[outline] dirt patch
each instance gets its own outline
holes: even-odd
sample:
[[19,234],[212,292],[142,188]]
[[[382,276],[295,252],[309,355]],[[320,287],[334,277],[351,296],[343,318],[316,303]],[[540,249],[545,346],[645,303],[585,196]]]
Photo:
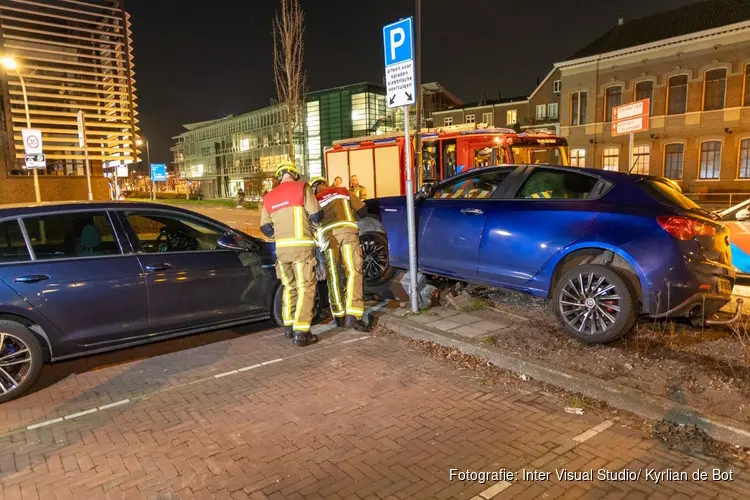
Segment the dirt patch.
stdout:
[[714,414],[750,424],[750,322],[742,322],[732,327],[721,326],[694,328],[688,323],[660,320],[641,320],[632,332],[620,341],[606,345],[590,345],[571,337],[561,329],[547,302],[527,295],[513,292],[468,288],[469,292],[482,299],[490,301],[491,305],[479,314],[489,318],[506,312],[527,318],[486,341],[512,353],[545,361],[630,387]]
[[464,354],[457,350],[430,342],[414,340],[401,336],[382,327],[378,327],[373,330],[374,336],[403,342],[411,350],[433,358],[455,370],[458,375],[469,378],[484,386],[491,386],[501,390],[525,393],[542,392],[548,396],[561,411],[570,411],[576,409],[586,414],[592,414],[641,431],[644,435],[656,438],[666,447],[677,449],[686,453],[711,457],[714,461],[737,462],[750,466],[750,449],[727,445],[713,440],[702,431],[691,426],[684,426],[663,421],[654,423],[638,416],[610,407],[606,403],[588,398],[580,394],[567,392],[563,390],[497,367],[478,357]]

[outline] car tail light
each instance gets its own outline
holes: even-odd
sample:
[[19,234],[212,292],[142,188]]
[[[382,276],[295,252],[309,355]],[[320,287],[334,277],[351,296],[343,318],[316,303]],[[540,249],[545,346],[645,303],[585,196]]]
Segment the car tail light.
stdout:
[[673,236],[681,240],[690,240],[698,236],[716,236],[716,230],[713,226],[694,219],[680,216],[659,216],[656,220],[662,228]]

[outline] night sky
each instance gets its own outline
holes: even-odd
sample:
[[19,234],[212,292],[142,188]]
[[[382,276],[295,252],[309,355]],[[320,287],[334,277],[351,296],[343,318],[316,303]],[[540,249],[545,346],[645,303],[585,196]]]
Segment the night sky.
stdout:
[[[182,132],[182,124],[237,114],[265,106],[274,95],[271,22],[279,0],[125,0],[132,22],[140,125],[143,135],[150,140],[152,162],[171,162],[172,137]],[[544,78],[554,62],[564,59],[615,25],[619,16],[627,20],[688,4],[696,0],[422,0],[423,54],[423,81],[437,81],[466,102],[479,100],[483,92],[489,97],[523,95],[532,92],[538,78]],[[300,0],[307,16],[305,62],[310,90],[318,90],[365,81],[383,83],[382,25],[413,14],[415,0]]]

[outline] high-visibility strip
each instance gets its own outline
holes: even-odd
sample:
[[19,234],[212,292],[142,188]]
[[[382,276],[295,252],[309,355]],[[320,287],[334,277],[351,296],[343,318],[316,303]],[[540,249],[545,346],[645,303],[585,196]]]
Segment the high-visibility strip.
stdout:
[[318,229],[318,234],[319,240],[327,232],[334,229],[341,227],[350,227],[354,229],[358,229],[356,222],[346,221],[341,221],[339,222],[333,223],[326,226],[323,226]]
[[341,302],[340,285],[339,277],[338,277],[333,253],[333,249],[328,249],[328,259],[331,278],[328,282],[328,285],[331,291],[333,302],[331,305],[331,311],[334,317],[339,317],[343,315],[345,311]]
[[364,314],[364,309],[352,307],[348,307],[346,313],[348,315],[353,316],[358,319],[362,318]]
[[294,325],[293,329],[296,331],[303,332],[307,332],[310,330],[311,324],[309,323],[303,323],[295,322]]
[[289,279],[285,273],[283,265],[279,264],[278,268],[281,275],[280,277],[282,282],[283,289],[282,296],[282,301],[283,305],[282,310],[282,317],[284,326],[290,326],[293,324],[293,320],[291,316],[291,295]]
[[275,245],[277,248],[282,247],[309,246],[316,246],[315,240],[311,239],[284,238],[286,239],[280,239],[275,241]]
[[294,218],[295,238],[298,239],[303,239],[303,225],[302,221],[303,213],[302,214],[303,207],[295,206],[293,214]]
[[354,221],[354,219],[353,215],[351,211],[350,204],[349,202],[345,202],[344,205],[347,221]]
[[548,191],[544,191],[540,193],[535,193],[531,194],[531,198],[540,199],[538,198],[543,198],[550,199],[551,197],[550,192]]
[[322,208],[326,206],[332,202],[338,200],[344,200],[345,202],[349,202],[350,198],[349,196],[341,194],[340,194],[325,198],[319,202],[319,206]]
[[294,321],[295,331],[299,322],[299,318],[304,302],[304,283],[303,268],[304,264],[301,262],[295,262],[294,264],[295,268],[297,292],[298,294],[296,308],[295,312]]
[[353,302],[353,295],[354,269],[352,252],[351,245],[347,243],[342,246],[344,253],[344,259],[347,270],[346,310],[348,311],[352,308]]

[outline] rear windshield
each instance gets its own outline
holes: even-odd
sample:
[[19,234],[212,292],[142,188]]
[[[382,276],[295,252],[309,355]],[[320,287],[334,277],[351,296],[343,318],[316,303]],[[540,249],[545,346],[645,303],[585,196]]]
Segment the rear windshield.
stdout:
[[698,204],[686,197],[681,193],[677,191],[666,183],[655,179],[650,179],[646,178],[637,183],[645,192],[658,201],[666,205],[682,210],[689,211],[702,210]]

